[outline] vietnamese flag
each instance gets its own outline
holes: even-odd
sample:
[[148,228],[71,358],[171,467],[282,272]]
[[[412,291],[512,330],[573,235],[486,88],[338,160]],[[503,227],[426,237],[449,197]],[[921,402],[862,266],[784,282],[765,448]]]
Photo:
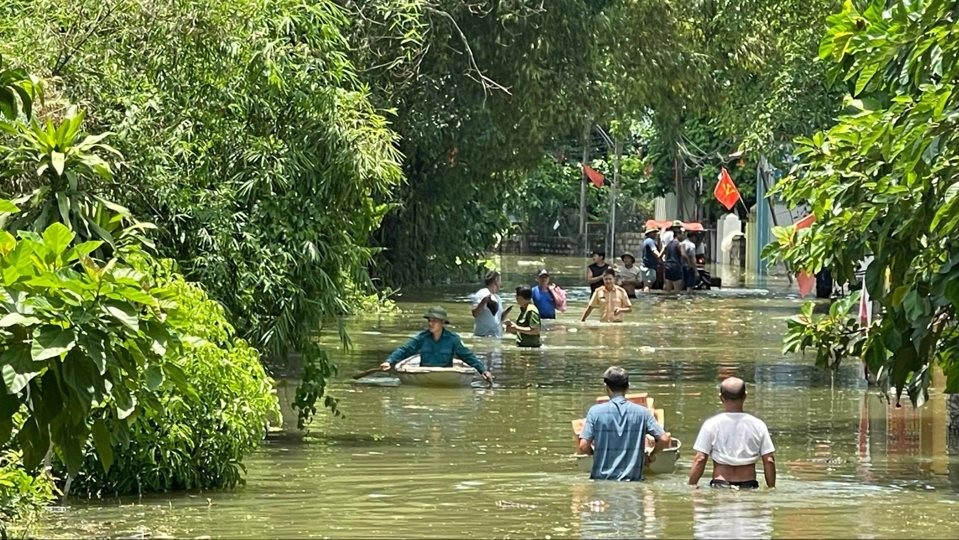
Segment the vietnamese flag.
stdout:
[[592,181],[595,186],[599,188],[603,187],[604,183],[604,176],[599,172],[584,164],[582,167],[584,173],[590,181]]
[[[797,283],[799,287],[799,292],[801,299],[811,293],[816,283],[816,276],[804,270],[797,273]],[[810,214],[795,223],[794,225],[797,230],[810,227],[814,223],[816,219],[814,214]]]
[[797,230],[810,227],[816,220],[816,219],[814,214],[809,214],[803,218],[798,221],[794,224]]
[[717,184],[714,189],[714,195],[719,202],[730,212],[735,204],[741,198],[738,190],[725,167],[722,167]]

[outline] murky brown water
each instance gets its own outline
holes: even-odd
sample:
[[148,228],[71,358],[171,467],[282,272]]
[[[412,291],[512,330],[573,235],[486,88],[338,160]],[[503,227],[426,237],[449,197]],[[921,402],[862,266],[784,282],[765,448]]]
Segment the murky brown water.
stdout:
[[[243,489],[90,502],[77,500],[48,514],[38,534],[43,536],[312,537],[757,537],[955,537],[959,513],[959,451],[947,443],[944,398],[938,391],[922,410],[889,408],[861,383],[858,369],[852,365],[836,374],[817,370],[808,359],[780,355],[784,319],[795,313],[800,302],[783,282],[760,288],[730,289],[692,296],[642,297],[624,325],[579,324],[587,289],[571,290],[571,309],[548,327],[541,350],[518,350],[511,340],[472,339],[466,288],[440,289],[402,297],[402,316],[352,322],[355,349],[341,355],[342,375],[333,387],[347,418],[318,417],[306,438],[273,438],[247,460],[248,484]],[[736,374],[750,382],[747,408],[768,422],[777,451],[778,489],[748,493],[689,489],[686,484],[690,451],[682,452],[677,474],[651,478],[645,483],[590,482],[572,457],[571,419],[580,417],[602,391],[601,372],[612,363],[629,368],[634,390],[649,392],[666,411],[666,428],[689,448],[703,419],[719,409],[716,385],[721,376]],[[465,341],[493,367],[497,385],[492,389],[445,390],[352,383],[350,373],[374,366],[422,325],[421,312],[433,303],[443,303]],[[505,291],[530,278],[543,259],[507,258]],[[562,286],[579,285],[581,259],[549,259],[548,263]]]

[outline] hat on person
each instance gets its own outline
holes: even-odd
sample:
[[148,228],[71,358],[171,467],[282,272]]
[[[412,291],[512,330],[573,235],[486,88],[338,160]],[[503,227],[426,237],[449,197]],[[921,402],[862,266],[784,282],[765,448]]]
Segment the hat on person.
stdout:
[[682,229],[684,226],[683,222],[679,220],[673,220],[671,224],[670,228],[678,228]]
[[647,227],[644,234],[648,235],[650,234],[659,232],[658,228],[654,226],[651,226]]
[[423,317],[427,319],[436,319],[441,320],[445,323],[449,323],[447,312],[445,309],[439,306],[435,306],[429,308],[426,312]]
[[625,262],[625,257],[629,257],[634,263],[636,260],[635,256],[632,253],[628,252],[624,252],[619,258]]
[[547,277],[550,275],[547,269],[546,268],[543,268],[537,273],[537,277],[542,277],[546,276]]

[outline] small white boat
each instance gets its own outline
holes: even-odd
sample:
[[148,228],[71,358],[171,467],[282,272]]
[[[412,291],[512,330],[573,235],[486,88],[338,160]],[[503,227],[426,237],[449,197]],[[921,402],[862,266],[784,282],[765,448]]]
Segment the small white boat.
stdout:
[[[644,466],[646,474],[670,474],[675,472],[677,462],[682,444],[679,439],[672,438],[670,442],[670,447],[661,451],[652,463],[646,462]],[[593,463],[592,455],[576,454],[577,463],[582,471],[587,472],[591,471]],[[646,451],[647,457],[653,447],[647,446]]]
[[[669,474],[675,472],[675,466],[679,456],[679,451],[682,445],[679,439],[671,438],[669,447],[660,452],[653,463],[645,462],[646,472],[652,474]],[[654,399],[645,393],[626,394],[627,400],[634,403],[648,408],[652,411],[657,422],[665,429],[664,410],[655,408]],[[591,470],[593,461],[591,455],[579,454],[575,455],[581,470],[588,472]],[[572,420],[572,426],[574,434],[574,445],[578,445],[579,438],[585,419]],[[647,455],[652,451],[654,442],[651,437],[647,436],[645,451]],[[597,404],[608,401],[608,396],[601,396],[596,399]]]
[[473,381],[479,376],[478,372],[472,367],[460,360],[454,358],[452,367],[420,367],[420,356],[416,355],[398,362],[393,369],[397,376],[403,384],[430,387],[469,387]]

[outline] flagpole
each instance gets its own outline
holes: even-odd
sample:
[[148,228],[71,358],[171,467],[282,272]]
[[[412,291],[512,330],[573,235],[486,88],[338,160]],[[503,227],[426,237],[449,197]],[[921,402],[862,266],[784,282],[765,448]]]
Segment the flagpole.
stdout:
[[748,221],[749,217],[749,209],[746,205],[740,193],[737,199],[744,209],[746,214],[746,218]]

